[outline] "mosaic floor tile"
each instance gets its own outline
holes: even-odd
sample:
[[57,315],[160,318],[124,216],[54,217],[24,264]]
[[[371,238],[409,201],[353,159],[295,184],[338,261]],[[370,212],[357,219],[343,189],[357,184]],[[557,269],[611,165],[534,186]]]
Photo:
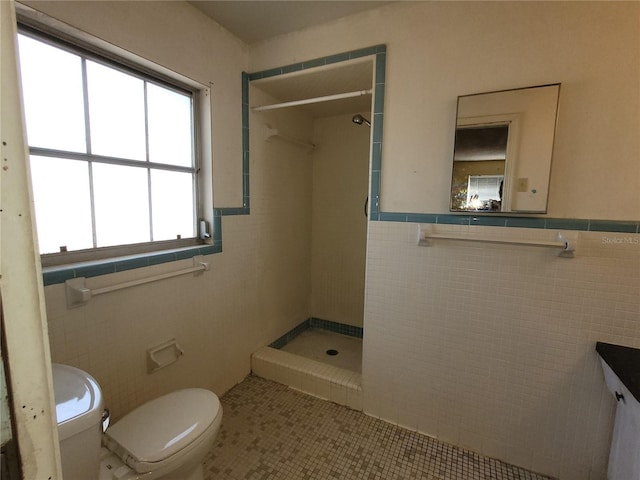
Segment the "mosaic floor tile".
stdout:
[[397,480],[412,479],[435,480],[549,480],[550,478],[516,467],[396,426],[342,406],[294,391],[283,385],[254,376],[250,376],[220,398],[224,411],[223,422],[215,444],[205,461],[205,480],[352,480]]

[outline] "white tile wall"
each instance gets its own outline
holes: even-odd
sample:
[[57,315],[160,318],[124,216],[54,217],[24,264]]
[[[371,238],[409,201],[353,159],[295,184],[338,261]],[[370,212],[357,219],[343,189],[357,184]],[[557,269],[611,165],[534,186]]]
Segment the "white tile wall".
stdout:
[[[63,284],[45,287],[50,342],[53,362],[73,365],[88,371],[97,379],[105,396],[105,402],[116,419],[145,401],[177,388],[200,386],[222,393],[242,379],[249,372],[249,354],[256,346],[258,333],[238,320],[249,317],[254,304],[244,298],[238,280],[235,280],[224,257],[217,255],[205,257],[211,263],[211,271],[198,275],[187,275],[135,287],[95,297],[85,306],[67,310]],[[186,353],[175,363],[153,374],[147,374],[146,350],[174,337]],[[87,284],[91,288],[123,282],[144,274],[149,275],[189,267],[191,260],[88,279]],[[210,305],[218,305],[214,311]]]
[[[605,388],[595,349],[596,340],[640,347],[640,235],[570,231],[577,239],[575,259],[558,258],[553,251],[546,248],[443,241],[426,248],[416,246],[418,224],[375,222],[370,225],[363,356],[364,411],[482,453],[567,480],[605,479],[614,403]],[[556,232],[508,228],[447,226],[446,230],[503,237],[547,239]]]

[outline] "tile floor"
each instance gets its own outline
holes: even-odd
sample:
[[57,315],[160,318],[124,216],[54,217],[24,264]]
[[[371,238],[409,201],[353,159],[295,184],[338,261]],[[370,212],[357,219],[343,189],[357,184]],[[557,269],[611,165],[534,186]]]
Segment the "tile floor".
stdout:
[[224,410],[222,426],[215,444],[204,465],[206,480],[277,479],[349,480],[354,479],[389,480],[412,479],[437,480],[542,480],[550,478],[437,441],[432,438],[406,430],[342,406],[294,391],[283,385],[254,376],[250,376],[221,398]]

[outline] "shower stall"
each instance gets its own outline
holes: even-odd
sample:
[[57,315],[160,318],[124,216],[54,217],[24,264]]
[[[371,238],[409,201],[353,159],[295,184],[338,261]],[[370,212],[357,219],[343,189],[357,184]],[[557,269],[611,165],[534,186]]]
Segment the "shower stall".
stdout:
[[[291,216],[299,229],[307,229],[308,278],[298,280],[308,285],[308,314],[289,327],[282,329],[252,356],[252,373],[289,385],[293,388],[360,410],[363,406],[361,381],[365,270],[370,178],[372,88],[374,59],[362,59],[342,65],[252,82],[250,93],[251,152],[258,162],[271,162],[270,167],[304,171],[293,182],[305,183],[297,198],[290,197],[288,201],[305,206]],[[293,157],[290,164],[284,164],[289,156]]]

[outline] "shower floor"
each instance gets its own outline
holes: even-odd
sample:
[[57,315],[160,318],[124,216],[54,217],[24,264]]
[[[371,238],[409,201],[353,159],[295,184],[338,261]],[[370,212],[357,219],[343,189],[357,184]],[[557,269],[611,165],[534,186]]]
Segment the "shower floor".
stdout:
[[[361,372],[362,368],[362,338],[344,335],[326,330],[314,328],[309,328],[301,333],[291,341],[281,348],[281,350],[308,358],[340,368],[357,372]],[[326,353],[329,351],[333,355]]]

